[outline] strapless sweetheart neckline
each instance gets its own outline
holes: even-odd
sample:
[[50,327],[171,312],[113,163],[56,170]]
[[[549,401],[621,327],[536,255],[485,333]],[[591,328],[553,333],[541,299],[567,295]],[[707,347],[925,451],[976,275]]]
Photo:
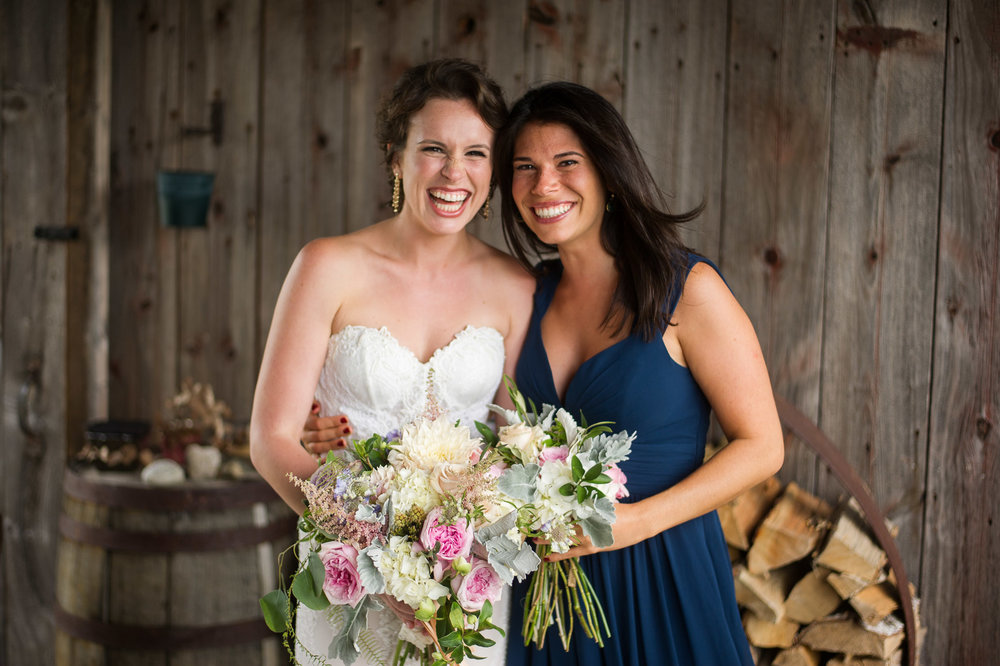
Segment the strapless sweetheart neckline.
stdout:
[[492,326],[479,326],[467,325],[453,335],[447,343],[435,349],[427,361],[421,361],[413,350],[402,344],[386,326],[377,327],[348,324],[330,336],[330,344],[336,344],[336,340],[347,331],[352,330],[364,332],[371,331],[382,335],[399,349],[408,353],[417,364],[424,366],[432,364],[438,356],[444,354],[459,343],[460,339],[477,331],[493,331],[502,338],[502,333]]

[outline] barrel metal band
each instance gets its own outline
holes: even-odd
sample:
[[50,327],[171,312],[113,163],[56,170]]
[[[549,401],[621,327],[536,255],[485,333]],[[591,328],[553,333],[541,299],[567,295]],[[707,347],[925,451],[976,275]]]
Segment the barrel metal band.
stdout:
[[297,516],[284,517],[261,527],[249,527],[202,532],[172,533],[124,531],[85,524],[62,514],[59,521],[61,535],[76,542],[103,547],[112,550],[151,553],[202,552],[234,549],[290,537],[294,535],[297,522]]
[[106,480],[92,480],[72,471],[66,471],[63,485],[65,494],[80,500],[92,502],[105,506],[158,512],[179,511],[219,510],[240,506],[249,506],[254,504],[280,501],[274,490],[263,480],[254,480],[223,483],[207,483],[203,485],[186,484],[170,487],[152,486],[139,482],[137,476],[133,483],[108,484]]
[[259,618],[226,624],[199,626],[151,626],[108,623],[80,617],[69,613],[57,601],[53,610],[55,624],[63,632],[78,639],[117,649],[173,651],[184,649],[234,646],[258,641],[274,635],[268,628],[264,620]]

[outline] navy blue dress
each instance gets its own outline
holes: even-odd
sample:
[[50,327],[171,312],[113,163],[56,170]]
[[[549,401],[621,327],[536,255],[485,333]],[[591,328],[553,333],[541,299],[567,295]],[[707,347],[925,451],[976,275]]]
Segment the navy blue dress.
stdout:
[[[525,646],[520,634],[527,581],[514,586],[507,658],[508,666],[603,665],[616,666],[724,666],[753,664],[735,599],[730,559],[717,514],[713,511],[627,548],[585,556],[579,560],[603,604],[612,635],[601,649],[576,626],[568,654],[564,650],[554,626],[550,627],[543,650]],[[673,361],[660,338],[647,343],[638,334],[626,338],[585,361],[571,380],[562,403],[555,388],[541,336],[541,320],[551,302],[563,269],[557,262],[538,282],[530,328],[515,372],[518,388],[538,405],[546,403],[564,407],[578,419],[582,412],[588,422],[613,421],[615,430],[638,431],[629,460],[619,465],[627,476],[628,502],[642,500],[676,484],[702,464],[710,412],[709,404],[688,370]],[[694,264],[705,259],[691,254],[683,281]]]

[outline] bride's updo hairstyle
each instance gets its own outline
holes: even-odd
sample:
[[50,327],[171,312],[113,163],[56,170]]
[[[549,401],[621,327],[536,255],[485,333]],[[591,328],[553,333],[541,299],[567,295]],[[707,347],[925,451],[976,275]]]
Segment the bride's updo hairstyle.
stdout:
[[468,100],[477,110],[481,118],[495,133],[501,128],[507,116],[507,105],[501,88],[479,65],[460,58],[446,58],[427,62],[410,68],[403,73],[396,83],[390,95],[382,101],[376,116],[376,137],[383,152],[390,182],[393,178],[392,165],[394,155],[405,147],[412,117],[431,99]]
[[556,251],[557,247],[541,242],[520,217],[512,192],[514,150],[521,131],[530,123],[563,125],[575,133],[599,174],[608,198],[608,205],[601,226],[601,241],[605,250],[613,256],[619,279],[604,325],[617,335],[624,329],[649,341],[663,334],[669,322],[668,306],[682,286],[682,281],[675,278],[686,269],[688,250],[680,240],[677,226],[696,217],[704,206],[682,214],[668,213],[664,198],[623,118],[611,103],[589,88],[570,82],[553,82],[530,90],[514,104],[506,123],[496,137],[494,147],[494,173],[501,190],[503,232],[508,245],[523,265],[538,274],[546,270],[546,262],[533,269],[537,259]]

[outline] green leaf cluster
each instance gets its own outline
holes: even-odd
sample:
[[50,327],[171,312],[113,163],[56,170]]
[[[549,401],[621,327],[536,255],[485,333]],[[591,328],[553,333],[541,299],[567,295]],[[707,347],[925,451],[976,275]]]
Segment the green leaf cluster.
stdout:
[[389,464],[388,455],[394,445],[396,440],[387,440],[378,434],[374,434],[366,440],[355,440],[353,443],[353,450],[355,455],[367,469],[373,469],[384,466]]
[[585,469],[580,457],[574,455],[571,459],[572,481],[565,484],[558,489],[563,496],[575,496],[578,503],[583,504],[590,498],[596,499],[605,497],[605,493],[593,484],[605,484],[611,482],[611,477],[604,473],[604,466],[600,463],[595,463]]

